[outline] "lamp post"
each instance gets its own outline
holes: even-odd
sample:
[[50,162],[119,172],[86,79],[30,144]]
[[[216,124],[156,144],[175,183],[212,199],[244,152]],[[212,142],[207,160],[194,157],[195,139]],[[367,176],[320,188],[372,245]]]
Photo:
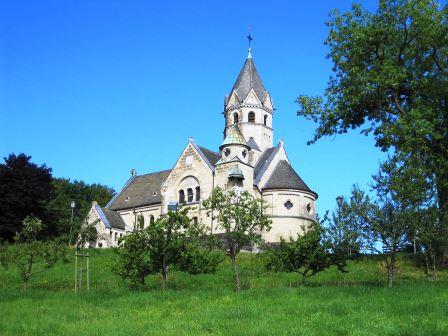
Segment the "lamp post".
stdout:
[[72,200],[70,204],[71,210],[71,216],[70,225],[69,242],[69,247],[71,244],[72,234],[73,218],[74,214],[74,210],[76,206],[76,204],[74,200]]

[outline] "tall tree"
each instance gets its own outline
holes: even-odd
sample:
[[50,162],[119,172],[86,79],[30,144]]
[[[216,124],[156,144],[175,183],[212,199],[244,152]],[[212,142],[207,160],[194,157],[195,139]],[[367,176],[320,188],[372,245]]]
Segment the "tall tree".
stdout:
[[347,14],[334,11],[328,24],[330,30],[326,43],[330,48],[329,57],[333,62],[333,74],[323,97],[298,96],[299,109],[298,114],[317,123],[317,128],[312,143],[325,136],[343,133],[353,129],[362,127],[362,134],[374,134],[377,146],[384,150],[392,149],[405,155],[418,155],[428,175],[433,175],[437,193],[437,207],[439,219],[446,227],[448,216],[448,5],[443,6],[436,0],[380,0],[376,12],[372,13],[365,10],[359,5],[354,5]]
[[38,165],[31,162],[31,157],[24,154],[11,154],[4,159],[4,164],[0,164],[0,239],[11,241],[17,232],[20,232],[22,228],[22,222],[27,216],[32,215],[41,218],[45,223],[48,218],[45,206],[52,196],[53,187],[51,183],[52,179],[52,169],[44,165]]
[[271,222],[264,213],[264,202],[260,199],[256,199],[246,191],[239,193],[233,190],[226,192],[222,189],[218,187],[212,191],[212,195],[207,199],[203,201],[203,205],[207,209],[208,213],[214,215],[217,221],[216,228],[218,232],[222,232],[222,239],[215,239],[216,247],[224,252],[230,258],[234,273],[236,291],[240,291],[240,279],[237,261],[237,256],[244,246],[251,246],[261,243],[262,231],[269,231]]
[[[93,201],[97,201],[100,206],[105,206],[113,196],[114,190],[106,186],[99,184],[88,184],[82,181],[73,181],[63,178],[54,178],[52,184],[54,191],[51,200],[45,205],[48,213],[55,225],[57,235],[69,236],[71,226],[73,228],[72,239],[77,236],[77,233],[91,206]],[[70,205],[72,200],[75,201],[76,206],[73,213],[73,223],[71,220],[71,210]]]

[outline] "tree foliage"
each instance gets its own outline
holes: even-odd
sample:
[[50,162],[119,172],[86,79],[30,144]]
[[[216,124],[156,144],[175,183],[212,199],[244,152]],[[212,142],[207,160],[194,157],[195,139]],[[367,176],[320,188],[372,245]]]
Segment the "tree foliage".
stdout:
[[[24,218],[32,215],[47,221],[48,217],[45,207],[46,203],[51,199],[53,190],[52,182],[52,170],[44,165],[38,165],[31,162],[31,157],[24,154],[11,154],[4,159],[5,163],[0,165],[0,239],[11,241],[17,232],[21,231]],[[52,227],[46,227],[46,231],[52,231]]]
[[[110,200],[114,193],[113,189],[100,184],[87,184],[82,181],[71,181],[68,179],[58,178],[52,180],[52,185],[54,189],[53,196],[50,201],[46,204],[46,208],[49,215],[54,223],[57,230],[56,235],[68,237],[70,232],[70,226],[72,226],[72,238],[77,237],[86,216],[91,207],[93,201],[97,201],[100,206],[105,206]],[[70,204],[73,199],[76,205],[73,215],[73,222],[71,222],[71,211]]]
[[329,57],[333,62],[333,74],[323,97],[299,96],[297,100],[300,107],[298,114],[317,123],[317,128],[312,143],[325,136],[344,133],[352,129],[363,127],[361,133],[368,134],[373,133],[376,139],[376,145],[384,150],[392,149],[397,153],[420,160],[426,176],[431,176],[436,186],[437,198],[436,210],[440,221],[447,226],[448,198],[448,94],[448,9],[448,5],[443,6],[435,0],[380,0],[376,12],[372,13],[365,10],[359,5],[354,5],[347,14],[334,11],[328,23],[329,33],[326,43],[330,48]]
[[216,219],[215,229],[223,232],[222,239],[216,239],[215,242],[216,247],[224,252],[231,260],[235,278],[235,287],[238,292],[240,289],[240,280],[236,257],[244,246],[252,246],[261,243],[262,236],[262,232],[270,230],[270,221],[264,212],[265,207],[262,200],[254,198],[251,194],[246,191],[239,193],[233,190],[226,192],[217,186],[212,192],[211,196],[202,202],[209,215],[213,215],[213,221]]
[[198,243],[204,237],[205,233],[203,226],[191,220],[188,216],[189,208],[183,208],[178,211],[170,211],[164,216],[149,224],[146,228],[138,229],[122,238],[116,250],[119,258],[113,270],[124,279],[129,280],[132,286],[144,285],[146,276],[153,274],[161,275],[163,288],[166,288],[169,267],[178,267],[183,271],[194,274],[214,272],[221,259],[212,251],[205,251]]
[[317,222],[313,222],[309,227],[302,226],[303,234],[299,234],[295,240],[291,238],[289,242],[282,239],[279,246],[267,251],[266,268],[271,271],[295,272],[301,275],[301,285],[305,286],[307,278],[325,270],[332,266],[336,266],[341,272],[346,272],[346,262],[348,255],[344,249],[337,245],[335,245],[325,237],[325,230],[321,224]]
[[23,221],[23,230],[15,236],[16,243],[12,245],[8,244],[0,246],[0,262],[6,268],[11,264],[15,265],[19,271],[24,285],[24,290],[27,290],[29,283],[31,277],[37,274],[45,272],[54,267],[58,260],[68,261],[67,249],[64,243],[60,240],[45,241],[39,240],[39,236],[44,229],[44,225],[40,219],[28,216]]

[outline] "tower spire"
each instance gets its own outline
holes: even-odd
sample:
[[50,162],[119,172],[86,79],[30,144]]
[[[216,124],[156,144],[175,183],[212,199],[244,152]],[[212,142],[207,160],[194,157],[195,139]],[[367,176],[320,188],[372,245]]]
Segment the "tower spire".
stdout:
[[249,59],[252,58],[251,51],[251,42],[253,39],[250,33],[249,33],[247,37],[248,41],[248,54],[247,58]]

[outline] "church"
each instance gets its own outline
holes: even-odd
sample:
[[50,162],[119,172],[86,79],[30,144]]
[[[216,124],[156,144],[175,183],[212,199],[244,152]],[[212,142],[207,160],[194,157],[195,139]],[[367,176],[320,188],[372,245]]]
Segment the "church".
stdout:
[[202,206],[202,201],[211,195],[212,190],[217,187],[227,190],[234,188],[241,191],[247,191],[257,198],[262,198],[267,206],[266,213],[272,222],[270,231],[263,233],[263,240],[267,243],[279,242],[281,237],[288,239],[301,233],[302,227],[314,220],[316,216],[315,203],[317,199],[317,193],[311,190],[292,167],[287,155],[283,140],[274,146],[274,108],[272,99],[265,87],[257,70],[249,46],[248,55],[234,85],[224,100],[224,134],[222,143],[217,150],[206,148],[196,143],[191,137],[171,169],[140,175],[134,170],[120,192],[115,195],[104,208],[94,202],[87,217],[89,223],[95,223],[99,236],[97,247],[109,247],[116,246],[120,237],[133,231],[137,225],[146,226],[172,209],[176,209],[181,206],[189,206],[191,219],[207,226],[212,234],[220,234],[215,221]]

